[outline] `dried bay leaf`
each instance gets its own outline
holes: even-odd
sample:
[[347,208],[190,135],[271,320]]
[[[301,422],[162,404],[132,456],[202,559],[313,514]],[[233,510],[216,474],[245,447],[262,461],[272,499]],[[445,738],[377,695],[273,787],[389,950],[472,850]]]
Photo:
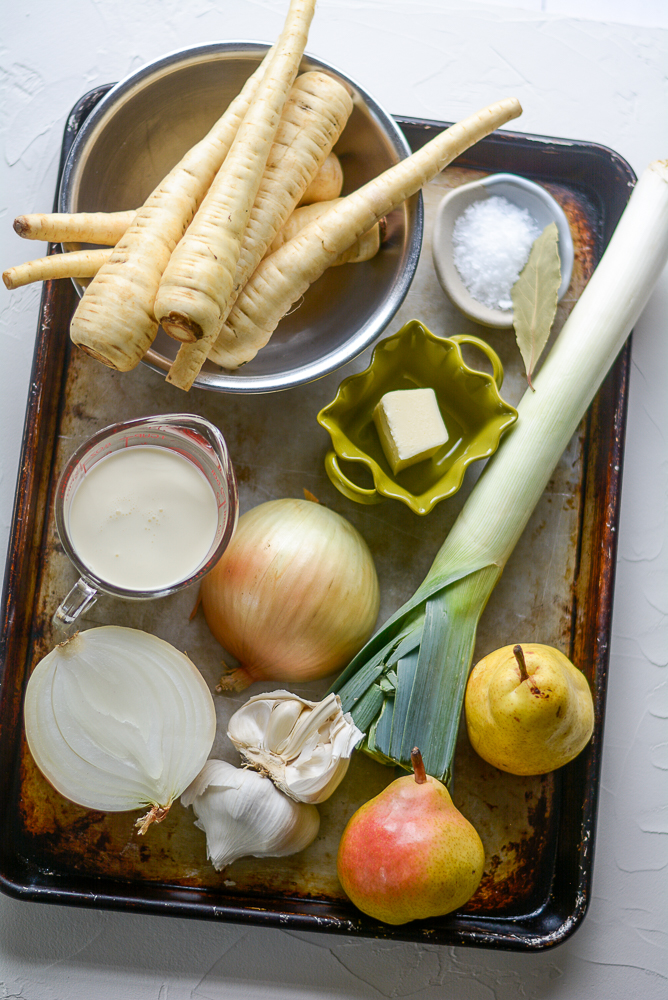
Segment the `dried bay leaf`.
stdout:
[[547,342],[556,313],[558,292],[561,281],[561,270],[558,249],[558,232],[556,224],[552,221],[534,242],[527,262],[511,291],[514,313],[513,320],[517,341],[525,366],[528,384],[533,389],[531,379],[536,364]]

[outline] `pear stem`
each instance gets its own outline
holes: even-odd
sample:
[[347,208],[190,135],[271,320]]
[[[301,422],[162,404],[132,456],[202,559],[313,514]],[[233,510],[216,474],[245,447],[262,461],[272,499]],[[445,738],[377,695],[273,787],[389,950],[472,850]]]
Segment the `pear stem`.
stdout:
[[520,644],[518,644],[513,647],[513,653],[517,661],[520,671],[521,683],[527,681],[529,686],[534,693],[540,693],[540,690],[535,683],[529,676],[523,650]]
[[523,651],[521,645],[518,644],[513,647],[513,653],[517,661],[520,671],[521,681],[523,682],[528,679],[528,672],[526,667],[526,663]]
[[414,771],[414,777],[417,784],[426,783],[427,779],[425,768],[420,750],[416,747],[411,750],[411,761]]

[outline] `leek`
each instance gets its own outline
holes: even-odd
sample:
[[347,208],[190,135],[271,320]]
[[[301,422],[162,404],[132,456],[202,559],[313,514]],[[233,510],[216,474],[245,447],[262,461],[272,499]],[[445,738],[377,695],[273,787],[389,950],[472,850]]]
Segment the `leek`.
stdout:
[[645,305],[668,256],[668,161],[653,162],[639,180],[601,261],[567,321],[533,384],[520,402],[518,420],[484,470],[435,559],[429,573],[412,598],[398,610],[355,657],[333,686],[358,727],[367,734],[365,749],[382,762],[410,768],[410,749],[420,746],[428,774],[448,783],[467,678],[470,669],[479,619],[509,557],[567,445]]

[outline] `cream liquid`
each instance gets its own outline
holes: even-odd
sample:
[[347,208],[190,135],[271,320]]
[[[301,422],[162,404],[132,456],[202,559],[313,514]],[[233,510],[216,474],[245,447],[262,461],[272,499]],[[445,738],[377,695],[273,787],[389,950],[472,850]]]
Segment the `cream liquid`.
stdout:
[[209,483],[194,465],[177,453],[164,448],[137,446],[118,451],[101,460],[85,475],[73,498],[69,515],[70,538],[79,558],[98,578],[118,587],[140,591],[162,590],[192,576],[207,556],[218,525],[217,501]]

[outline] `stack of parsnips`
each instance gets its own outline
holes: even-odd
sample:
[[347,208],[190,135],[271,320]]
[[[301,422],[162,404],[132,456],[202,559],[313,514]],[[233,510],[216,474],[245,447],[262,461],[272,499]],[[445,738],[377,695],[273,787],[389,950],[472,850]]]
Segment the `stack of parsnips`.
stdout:
[[[70,325],[72,340],[85,351],[111,367],[124,371],[134,367],[150,347],[159,326],[182,344],[167,380],[184,389],[189,389],[207,357],[231,371],[250,360],[267,341],[282,318],[326,268],[338,261],[354,244],[465,149],[522,112],[516,99],[498,102],[453,127],[413,155],[334,204],[266,258],[262,259],[333,147],[353,106],[346,88],[324,73],[297,74],[316,0],[292,0],[283,32],[256,72],[205,138],[184,156],[130,220],[126,213],[118,221],[121,232],[114,249],[80,259],[78,275],[94,274]],[[7,272],[6,282],[18,279]]]

